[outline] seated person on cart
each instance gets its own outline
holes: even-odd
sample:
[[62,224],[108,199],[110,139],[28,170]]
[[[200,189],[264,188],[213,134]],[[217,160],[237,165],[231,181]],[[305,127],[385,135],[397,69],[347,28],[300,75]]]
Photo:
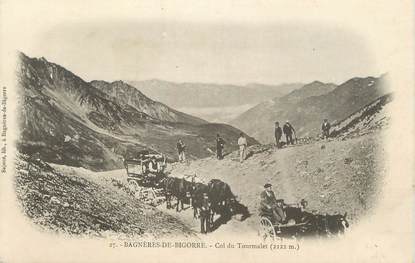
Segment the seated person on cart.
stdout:
[[152,156],[150,160],[147,164],[147,176],[154,177],[154,178],[156,181],[161,179],[165,176],[164,175],[162,167],[155,156]]
[[272,190],[272,185],[268,183],[264,185],[265,190],[261,193],[260,198],[261,196],[260,209],[260,215],[263,216],[269,217],[273,223],[285,224],[286,219],[286,215],[284,211],[284,203],[283,199],[276,199],[274,192]]
[[150,162],[148,164],[148,171],[153,174],[156,174],[160,172],[160,168],[159,164],[156,159],[157,158],[153,156],[152,158],[151,156]]

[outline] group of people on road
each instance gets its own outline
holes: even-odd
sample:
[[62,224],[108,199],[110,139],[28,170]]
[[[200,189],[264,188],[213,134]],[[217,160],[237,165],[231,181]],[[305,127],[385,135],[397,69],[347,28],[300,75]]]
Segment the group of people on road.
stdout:
[[[225,143],[224,139],[218,134],[217,133],[216,140],[216,155],[217,159],[222,160],[223,158],[223,151]],[[177,150],[178,154],[179,162],[186,162],[186,146],[182,140],[180,138],[177,143]]]
[[[293,145],[297,143],[297,139],[296,132],[294,128],[288,120],[287,120],[283,126],[281,127],[278,121],[275,122],[274,134],[275,138],[275,144],[277,148],[282,148],[282,136],[285,135],[285,145]],[[239,159],[241,163],[246,159],[246,152],[248,144],[247,145],[247,140],[244,134],[241,132],[237,142],[239,149]],[[226,143],[224,139],[218,133],[216,136],[216,158],[221,161],[224,157],[224,148]],[[179,160],[181,162],[186,162],[186,146],[180,138],[177,143],[177,148]],[[330,135],[331,126],[327,119],[324,119],[322,126],[322,130],[323,138],[327,139]]]
[[[282,224],[286,223],[286,215],[284,209],[286,206],[283,199],[277,199],[274,192],[272,190],[272,185],[268,183],[264,185],[264,191],[260,195],[260,212],[262,215],[266,215],[273,219],[273,221]],[[281,148],[281,138],[284,133],[286,140],[286,145],[294,144],[293,134],[296,142],[297,140],[295,130],[288,120],[281,129],[278,120],[275,124],[274,132],[275,138],[275,144],[277,148]],[[321,127],[323,139],[328,139],[330,136],[330,132],[331,126],[327,119],[324,119]],[[297,206],[302,210],[306,208],[307,204],[306,200],[302,200]]]
[[[247,140],[244,134],[240,132],[240,136],[238,139],[237,143],[239,147],[239,155],[240,163],[244,161],[246,157],[246,150],[248,145]],[[221,161],[224,157],[224,147],[226,143],[224,139],[219,135],[221,134],[217,134],[216,137],[216,158]],[[180,138],[177,143],[177,150],[178,154],[179,162],[186,162],[186,146]]]
[[275,139],[275,143],[277,148],[281,148],[281,139],[283,134],[283,132],[286,138],[286,144],[289,145],[289,144],[293,145],[294,144],[293,133],[296,140],[295,128],[289,123],[288,119],[281,129],[278,121],[276,122],[275,123],[274,133]]
[[[242,133],[240,133],[240,137],[238,139],[237,143],[239,147],[239,156],[240,162],[243,162],[245,160],[246,156],[247,140],[244,134]],[[223,153],[225,142],[225,140],[219,135],[221,134],[217,134],[216,139],[216,155],[218,160],[222,160],[224,156],[223,157]]]
[[[294,142],[297,143],[297,139],[296,132],[294,128],[290,123],[288,119],[281,129],[279,122],[275,122],[274,134],[275,138],[275,144],[277,148],[281,148],[281,143],[282,145],[281,139],[283,134],[285,135],[286,141],[286,145],[294,145]],[[324,119],[322,126],[322,134],[324,139],[325,139],[329,138],[331,126],[327,119]],[[294,134],[294,139],[293,137]]]

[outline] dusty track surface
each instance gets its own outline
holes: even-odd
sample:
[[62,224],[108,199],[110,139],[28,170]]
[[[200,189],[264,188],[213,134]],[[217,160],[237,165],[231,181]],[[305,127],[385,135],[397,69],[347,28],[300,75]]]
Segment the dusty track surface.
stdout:
[[[241,199],[241,203],[247,206],[252,215],[244,221],[234,218],[221,226],[212,233],[215,237],[240,234],[256,236],[258,231],[258,221],[259,195],[265,183],[270,182],[277,196],[284,199],[286,203],[297,203],[302,197],[309,201],[309,211],[314,210],[319,213],[348,213],[347,217],[352,226],[375,205],[379,191],[381,180],[385,171],[380,133],[376,133],[347,140],[321,141],[306,145],[293,146],[277,150],[271,146],[253,146],[249,148],[248,158],[243,163],[239,163],[236,152],[228,154],[224,160],[217,160],[213,157],[190,162],[186,164],[175,163],[170,166],[170,176],[180,177],[197,174],[195,179],[206,183],[212,179],[220,179],[229,184],[233,192]],[[176,213],[175,209],[167,210],[163,203],[158,209],[175,217],[196,232],[200,231],[200,225],[199,220],[193,219],[193,212],[191,208]],[[126,184],[126,174],[124,170],[116,170],[96,174],[92,176],[101,181],[105,178],[115,178]]]
[[[385,172],[382,147],[380,134],[371,134],[347,140],[319,141],[306,145],[293,146],[277,150],[271,146],[253,146],[248,149],[248,157],[242,164],[238,160],[236,152],[230,153],[222,161],[212,157],[193,161],[187,164],[175,163],[169,166],[170,176],[181,177],[196,174],[196,180],[206,183],[212,179],[220,179],[229,184],[234,194],[240,198],[240,202],[249,208],[251,216],[242,221],[236,216],[206,236],[214,237],[243,235],[258,238],[258,220],[259,196],[265,183],[270,182],[277,196],[284,199],[286,203],[297,203],[303,197],[309,202],[309,211],[314,210],[319,213],[348,213],[347,217],[352,226],[375,206],[383,176]],[[100,225],[113,224],[112,232],[121,231],[128,235],[140,235],[144,232],[156,236],[165,236],[192,235],[200,231],[200,221],[193,218],[193,210],[189,208],[179,212],[174,209],[167,210],[164,202],[155,208],[141,203],[128,193],[126,170],[116,170],[104,172],[92,172],[86,169],[50,164],[56,172],[48,172],[52,180],[51,192],[55,188],[55,197],[62,189],[69,193],[75,191],[82,193],[77,185],[66,185],[58,180],[80,180],[94,191],[83,199],[75,194],[59,197],[60,203],[77,204],[89,206],[98,200],[105,209],[94,208],[101,219],[108,222],[99,225],[95,223],[87,224],[85,232],[102,233]],[[18,183],[18,189],[25,208],[36,203],[27,203],[35,198],[27,197],[27,189],[39,195],[41,191],[37,189],[28,189],[34,187],[33,180],[31,186],[23,186],[30,177],[23,171]],[[63,228],[67,233],[75,219],[60,222],[57,226],[49,222],[45,214],[32,216],[43,225],[51,225],[53,229]],[[40,202],[41,207],[50,218],[59,205],[52,202],[50,201]],[[128,228],[133,225],[140,226],[138,231]],[[127,208],[120,208],[120,202],[126,204]],[[197,234],[202,240],[205,235]],[[91,218],[86,216],[86,223]],[[118,223],[122,224],[122,228],[118,227]],[[147,219],[142,219],[144,213]],[[74,233],[80,229],[75,228]]]
[[196,174],[197,178],[207,183],[211,179],[217,178],[223,180],[231,186],[233,192],[241,198],[241,203],[247,206],[252,215],[243,222],[232,220],[217,230],[218,234],[223,231],[241,232],[245,233],[249,231],[256,233],[258,229],[258,222],[259,196],[265,183],[270,182],[277,197],[284,199],[286,203],[297,203],[303,198],[309,202],[309,211],[313,210],[321,214],[328,213],[348,213],[347,217],[352,226],[376,205],[383,176],[385,172],[384,163],[384,155],[380,132],[347,140],[322,141],[300,146],[293,146],[277,150],[269,146],[256,146],[250,147],[251,155],[245,162],[239,164],[236,153],[232,153],[220,161],[213,158],[208,158],[192,162],[188,165],[177,164],[172,167],[171,176],[180,177],[184,175]]

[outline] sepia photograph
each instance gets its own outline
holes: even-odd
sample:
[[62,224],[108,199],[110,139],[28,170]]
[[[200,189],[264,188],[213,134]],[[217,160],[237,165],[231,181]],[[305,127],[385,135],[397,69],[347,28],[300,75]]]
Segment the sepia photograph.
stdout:
[[[393,4],[382,3],[370,12],[371,4],[341,3],[338,17],[332,13],[334,6],[323,1],[296,1],[288,6],[254,1],[240,9],[232,9],[236,2],[220,4],[195,4],[195,10],[183,3],[147,2],[106,3],[96,8],[88,4],[59,2],[55,7],[38,1],[0,3],[2,14],[2,40],[2,138],[2,185],[0,220],[0,262],[135,262],[145,260],[160,262],[250,262],[284,260],[288,262],[413,262],[413,106],[413,55],[413,35],[407,35],[414,14],[398,18],[395,14],[414,4],[409,1]],[[280,7],[274,14],[268,6]],[[43,252],[53,248],[55,255]],[[196,256],[183,256],[186,251]]]

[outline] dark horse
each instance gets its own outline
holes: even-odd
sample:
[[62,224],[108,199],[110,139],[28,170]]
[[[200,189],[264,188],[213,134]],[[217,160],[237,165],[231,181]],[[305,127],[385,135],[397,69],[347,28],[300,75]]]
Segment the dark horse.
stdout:
[[192,196],[191,198],[192,187],[193,183],[186,181],[184,178],[168,177],[162,181],[162,185],[165,192],[167,209],[172,208],[171,201],[172,196],[176,197],[177,201],[176,206],[176,211],[184,210],[184,203],[192,204],[191,203]]
[[220,224],[225,223],[231,219],[233,215],[242,214],[242,220],[248,217],[250,214],[247,207],[241,204],[237,201],[237,197],[233,194],[229,185],[220,180],[216,179],[212,179],[208,184],[209,192],[209,198],[211,202],[212,206],[212,215],[211,221],[214,222],[214,215],[219,213],[220,217],[215,223],[218,228]]
[[334,235],[339,235],[344,233],[345,229],[349,227],[349,224],[346,218],[347,216],[347,212],[343,215],[339,214],[331,215],[327,214],[323,215],[314,213],[304,212],[301,208],[297,207],[291,207],[289,206],[285,208],[286,216],[286,221],[293,220],[295,221],[295,224],[302,224],[297,230],[295,235],[303,237],[310,236],[319,236],[326,237]]
[[203,199],[204,201],[204,196],[205,192],[207,195],[209,192],[209,187],[206,185],[202,183],[194,183],[192,187],[192,194],[191,192],[192,200],[192,206],[194,210],[194,218],[198,218],[200,215],[200,210],[202,203]]

